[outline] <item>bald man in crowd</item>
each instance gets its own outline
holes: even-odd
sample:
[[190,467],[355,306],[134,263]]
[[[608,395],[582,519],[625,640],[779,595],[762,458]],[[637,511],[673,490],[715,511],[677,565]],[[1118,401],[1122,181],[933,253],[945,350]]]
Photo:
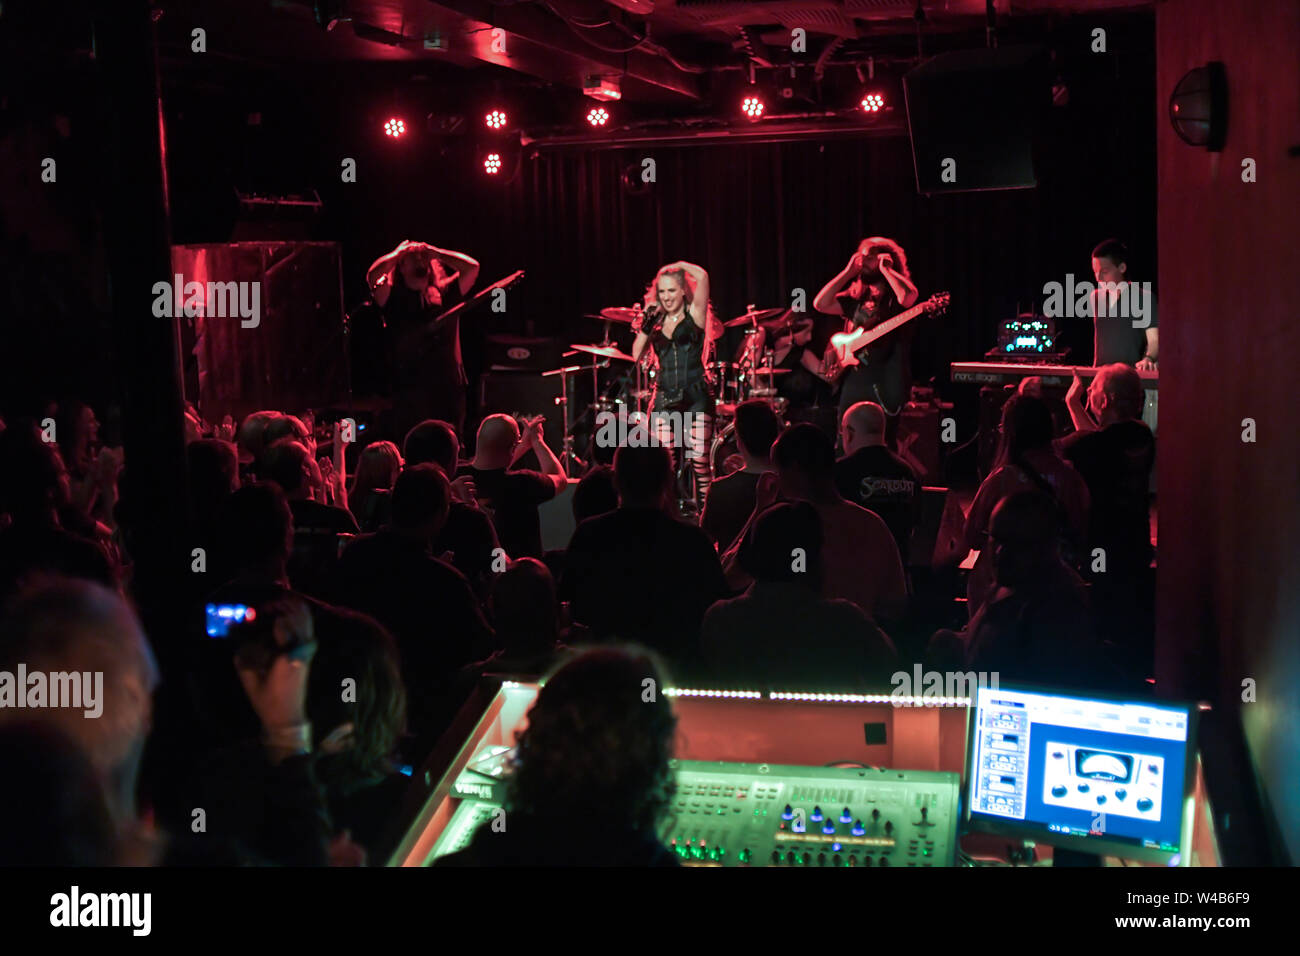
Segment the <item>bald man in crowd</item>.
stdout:
[[[560,462],[543,438],[543,424],[540,418],[528,423],[523,431],[513,417],[495,413],[484,419],[478,430],[475,456],[471,463],[458,469],[457,477],[467,477],[473,480],[478,502],[491,516],[502,547],[510,558],[529,557],[541,558],[543,554],[538,506],[554,497],[567,486],[567,480]],[[530,450],[535,453],[541,466],[541,472],[511,467]]]
[[1150,476],[1155,460],[1155,441],[1149,428],[1140,420],[1145,402],[1143,383],[1133,366],[1117,363],[1102,367],[1086,390],[1076,374],[1066,401],[1077,431],[1060,442],[1061,451],[1086,481],[1092,502],[1089,518],[1088,549],[1104,548],[1109,571],[1146,569],[1152,559],[1148,499]]
[[845,454],[835,465],[835,484],[844,499],[874,512],[886,522],[897,543],[901,556],[906,564],[912,530],[917,520],[920,497],[920,483],[914,470],[901,458],[890,450],[886,443],[886,413],[879,404],[864,401],[853,404],[846,410],[841,423],[841,439]]
[[1154,580],[1150,570],[1153,554],[1149,509],[1151,473],[1155,463],[1155,438],[1141,418],[1146,400],[1142,380],[1133,366],[1117,363],[1101,367],[1086,391],[1076,375],[1066,402],[1077,431],[1060,441],[1061,453],[1084,478],[1091,496],[1085,568],[1093,587],[1092,600],[1099,624],[1110,640],[1124,647],[1129,654],[1128,666],[1139,673],[1149,673],[1152,663],[1154,619]]

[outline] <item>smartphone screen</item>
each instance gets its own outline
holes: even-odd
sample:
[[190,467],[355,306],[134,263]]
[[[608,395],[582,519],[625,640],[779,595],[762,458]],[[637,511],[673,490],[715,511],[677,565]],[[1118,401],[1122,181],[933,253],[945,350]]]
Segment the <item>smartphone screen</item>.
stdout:
[[206,609],[206,630],[209,637],[215,639],[227,638],[230,632],[230,628],[233,624],[248,623],[256,619],[256,611],[251,607],[240,604],[207,604]]

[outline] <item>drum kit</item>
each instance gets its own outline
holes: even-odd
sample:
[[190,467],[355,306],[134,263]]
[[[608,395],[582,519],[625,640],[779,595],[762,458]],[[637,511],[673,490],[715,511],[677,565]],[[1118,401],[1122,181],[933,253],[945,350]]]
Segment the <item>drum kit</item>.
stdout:
[[[587,464],[577,455],[574,435],[580,421],[598,422],[603,414],[647,414],[653,405],[657,374],[654,350],[646,348],[639,360],[621,350],[611,336],[615,326],[633,327],[643,317],[641,308],[610,307],[585,317],[605,322],[603,341],[591,344],[573,343],[563,357],[581,355],[583,363],[546,371],[543,376],[559,376],[561,396],[555,402],[564,409],[564,435],[561,459],[567,475]],[[776,379],[791,370],[774,367],[772,350],[761,345],[793,332],[810,320],[788,309],[756,309],[751,305],[746,313],[724,323],[725,329],[744,327],[744,343],[734,362],[720,361],[710,362],[705,370],[714,388],[716,424],[710,455],[714,475],[720,475],[718,455],[726,447],[734,447],[735,414],[738,404],[751,399],[767,400],[783,420],[789,404],[777,391]],[[571,377],[591,372],[593,398],[585,412],[575,417],[571,412],[570,389]]]

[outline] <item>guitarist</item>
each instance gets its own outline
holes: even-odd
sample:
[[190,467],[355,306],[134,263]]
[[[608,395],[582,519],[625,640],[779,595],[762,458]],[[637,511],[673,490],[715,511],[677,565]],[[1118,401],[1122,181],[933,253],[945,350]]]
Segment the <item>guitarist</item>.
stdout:
[[375,302],[383,312],[390,339],[395,432],[399,436],[423,420],[432,418],[447,421],[462,434],[465,414],[467,377],[464,369],[459,334],[459,315],[438,323],[437,318],[465,298],[479,276],[479,263],[469,256],[408,239],[369,267],[366,278]]
[[[845,268],[822,288],[814,299],[814,308],[823,313],[840,317],[845,321],[844,331],[873,327],[915,304],[919,293],[911,279],[904,251],[895,241],[880,236],[863,240]],[[886,433],[889,444],[894,446],[901,412],[910,394],[911,375],[910,360],[911,325],[907,325],[858,353],[859,364],[845,372],[829,349],[823,362],[823,378],[833,383],[842,376],[838,406],[841,419],[849,407],[861,401],[871,401],[883,407],[887,417]]]

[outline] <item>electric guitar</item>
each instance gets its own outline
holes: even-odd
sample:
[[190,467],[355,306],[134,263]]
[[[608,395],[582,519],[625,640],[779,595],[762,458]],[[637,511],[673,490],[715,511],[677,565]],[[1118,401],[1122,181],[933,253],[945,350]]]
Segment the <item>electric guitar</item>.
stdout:
[[928,299],[870,328],[859,327],[850,332],[837,333],[832,336],[824,360],[825,372],[823,377],[829,382],[835,383],[849,367],[861,364],[860,354],[873,343],[923,314],[939,315],[947,310],[951,294],[945,291],[935,294]]

